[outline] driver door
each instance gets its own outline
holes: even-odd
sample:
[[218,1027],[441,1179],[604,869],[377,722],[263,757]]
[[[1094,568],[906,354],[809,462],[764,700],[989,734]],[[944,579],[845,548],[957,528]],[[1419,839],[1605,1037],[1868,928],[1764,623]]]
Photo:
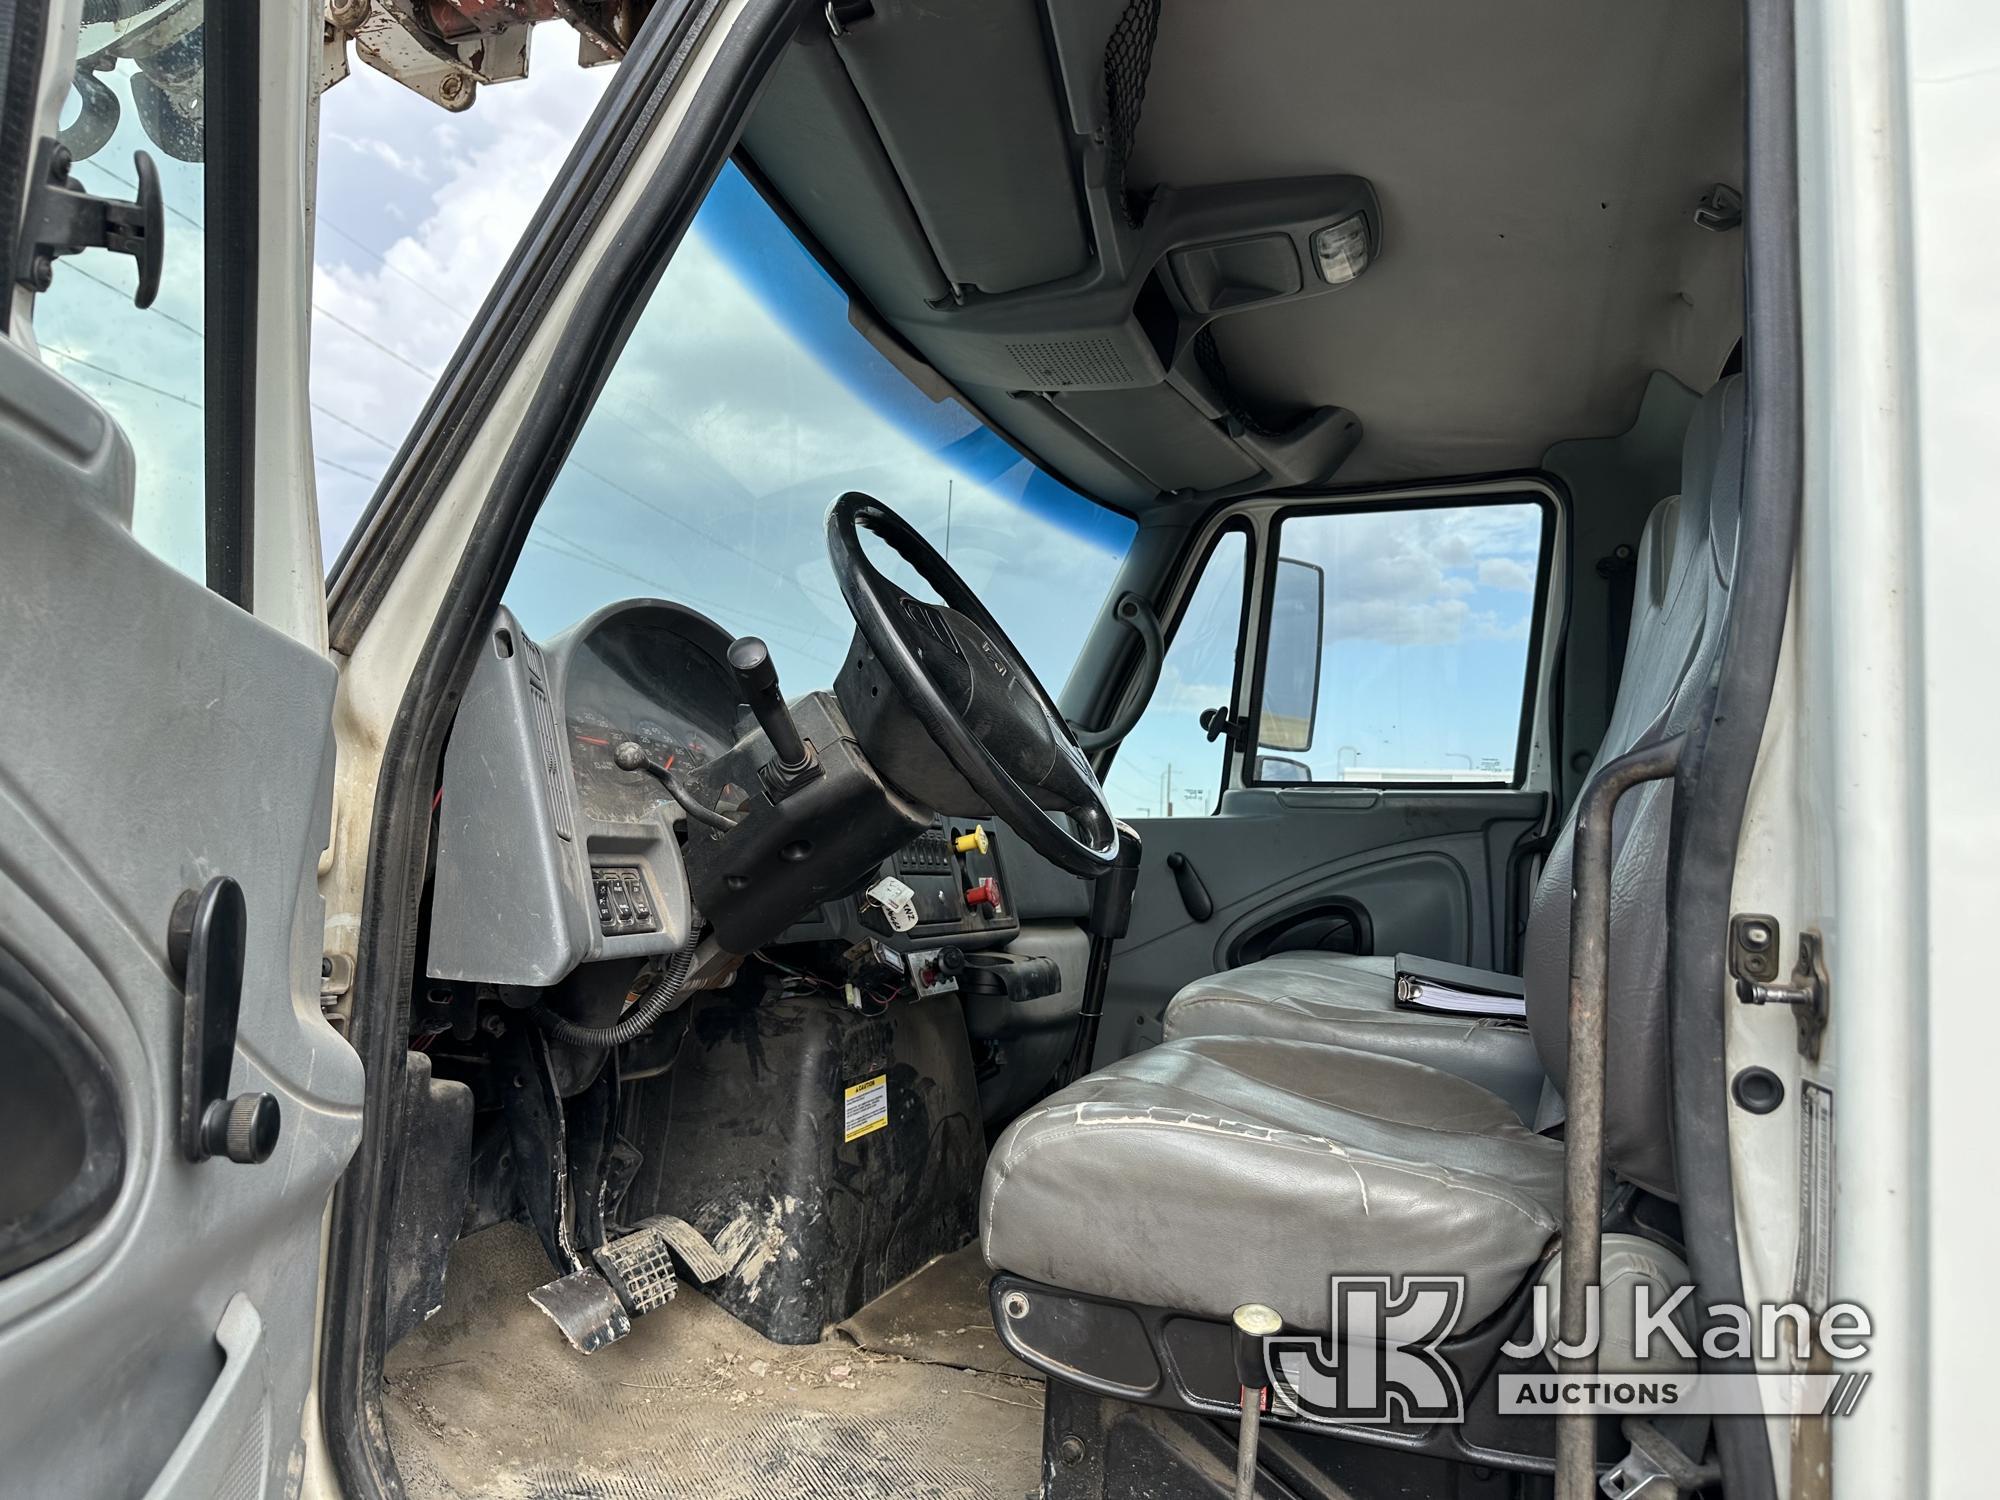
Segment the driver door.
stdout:
[[[322,918],[315,872],[331,819],[334,667],[327,653],[311,486],[300,471],[305,405],[302,266],[306,104],[316,19],[304,5],[207,6],[196,0],[21,0],[0,23],[0,195],[12,257],[0,355],[0,1140],[0,1494],[34,1496],[254,1498],[298,1491],[327,1197],[361,1135],[359,1059],[320,1014]],[[63,243],[92,237],[163,251],[151,308],[133,306],[147,260]]]

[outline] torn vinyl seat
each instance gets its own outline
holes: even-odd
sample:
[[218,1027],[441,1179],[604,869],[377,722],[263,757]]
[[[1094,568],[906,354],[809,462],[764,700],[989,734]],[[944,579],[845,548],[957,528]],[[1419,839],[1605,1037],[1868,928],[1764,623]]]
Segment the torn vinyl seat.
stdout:
[[[1165,1039],[1233,1035],[1284,1037],[1370,1050],[1424,1064],[1475,1082],[1506,1100],[1524,1121],[1535,1123],[1549,1054],[1558,1060],[1547,1072],[1561,1089],[1561,1016],[1531,1038],[1518,1024],[1410,1011],[1396,1007],[1394,958],[1300,952],[1283,954],[1192,981],[1174,996],[1162,1018]],[[1663,499],[1650,514],[1640,541],[1626,664],[1598,757],[1604,762],[1673,733],[1690,717],[1713,667],[1733,562],[1745,431],[1742,376],[1733,376],[1707,393],[1695,413],[1682,447],[1682,494]],[[1665,923],[1659,897],[1671,786],[1657,782],[1635,792],[1620,809],[1613,841],[1625,879],[1614,887],[1614,902],[1651,909],[1657,919],[1635,924],[1612,975],[1614,1084],[1643,1076],[1664,1053]],[[1573,801],[1533,895],[1525,962],[1528,983],[1559,981],[1567,963],[1571,847],[1577,808]],[[1634,826],[1663,843],[1660,860],[1624,859],[1623,844]],[[1671,1193],[1671,1175],[1655,1150],[1642,1182]],[[1639,1053],[1620,1052],[1620,1015],[1644,1040]]]
[[[1272,1035],[1199,1035],[1184,1024],[1175,1037],[1068,1085],[1013,1122],[990,1152],[981,1198],[982,1249],[995,1274],[996,1322],[1011,1351],[1051,1375],[1137,1400],[1227,1411],[1227,1315],[1241,1303],[1268,1303],[1298,1332],[1327,1330],[1329,1277],[1431,1274],[1466,1278],[1457,1327],[1469,1342],[1505,1337],[1515,1297],[1558,1236],[1564,1149],[1528,1128],[1514,1102],[1451,1069],[1396,1055],[1380,1040],[1358,1046]],[[1674,1196],[1666,1026],[1664,926],[1672,784],[1656,782],[1623,797],[1612,822],[1605,1159],[1611,1175],[1665,1197]],[[1741,382],[1729,381],[1701,405],[1687,453],[1702,482],[1670,510],[1652,551],[1658,620],[1627,666],[1649,696],[1621,694],[1617,743],[1640,747],[1686,728],[1704,698],[1727,599],[1741,477],[1744,419]],[[1560,1089],[1566,1075],[1571,840],[1555,848],[1530,917],[1525,983],[1529,1028],[1521,1035]],[[1184,1376],[1207,1351],[1221,1351],[1222,1386],[1202,1396]],[[1349,1021],[1343,1035],[1373,1040],[1391,1031],[1377,1020],[1375,1032]],[[1267,1007],[1293,1025],[1288,1006]]]

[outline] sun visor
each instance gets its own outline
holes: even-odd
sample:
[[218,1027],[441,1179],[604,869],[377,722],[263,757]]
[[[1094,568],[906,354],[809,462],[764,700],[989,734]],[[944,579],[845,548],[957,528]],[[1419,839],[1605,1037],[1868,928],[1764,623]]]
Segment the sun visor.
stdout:
[[1085,269],[1088,249],[1065,123],[1041,30],[1039,7],[1030,0],[875,0],[873,14],[845,28],[834,43],[947,277],[958,286],[999,294],[1064,278]]

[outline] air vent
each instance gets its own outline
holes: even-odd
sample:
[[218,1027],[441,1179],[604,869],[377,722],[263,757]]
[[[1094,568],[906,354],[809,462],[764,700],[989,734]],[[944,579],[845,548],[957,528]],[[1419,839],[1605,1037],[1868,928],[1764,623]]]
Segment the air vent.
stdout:
[[1128,386],[1136,382],[1114,341],[1102,338],[1011,342],[1005,347],[1029,379],[1033,390]]
[[541,755],[543,773],[554,831],[565,841],[573,841],[569,794],[552,704],[542,684],[535,675],[529,674],[528,687],[531,694]]

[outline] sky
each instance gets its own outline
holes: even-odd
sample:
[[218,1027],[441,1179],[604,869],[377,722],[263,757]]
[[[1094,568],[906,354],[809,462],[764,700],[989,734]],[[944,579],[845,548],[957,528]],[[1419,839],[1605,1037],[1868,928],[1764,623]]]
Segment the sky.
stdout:
[[483,88],[469,111],[451,115],[359,61],[321,101],[313,303],[312,397],[322,550],[329,564],[338,554],[381,476],[612,76],[611,68],[578,68],[574,33],[562,25],[535,28],[527,79]]
[[[727,168],[654,293],[534,528],[506,598],[531,635],[545,640],[616,599],[656,595],[694,606],[733,632],[766,636],[790,694],[829,685],[853,629],[826,562],[822,517],[840,491],[858,487],[892,504],[948,556],[1055,692],[1109,591],[1133,525],[1041,476],[955,405],[924,398],[851,328],[842,298],[734,169]],[[554,24],[536,29],[529,78],[484,89],[472,110],[451,116],[361,63],[321,101],[312,330],[312,408],[323,555],[337,553],[611,76],[576,67],[574,34]],[[1323,568],[1326,588],[1318,715],[1310,750],[1288,752],[1320,779],[1358,778],[1370,768],[1512,769],[1540,520],[1531,507],[1313,517],[1288,523],[1282,551]],[[201,574],[201,167],[170,160],[138,131],[128,108],[117,133],[79,172],[109,191],[128,181],[133,146],[160,157],[171,231],[166,286],[151,313],[131,310],[126,268],[70,262],[37,316],[45,344],[125,425],[142,460],[134,530],[188,572]],[[1229,701],[1242,582],[1241,545],[1218,552],[1166,662],[1158,691],[1107,780],[1115,811],[1128,816],[1205,812],[1215,805],[1222,759],[1197,726],[1200,711]]]
[[[1317,707],[1310,748],[1270,751],[1303,763],[1316,781],[1408,780],[1423,770],[1507,780],[1514,771],[1542,525],[1538,506],[1512,504],[1413,511],[1350,511],[1293,518],[1279,528],[1280,555],[1324,570],[1324,616],[1320,632]],[[1218,806],[1223,768],[1221,751],[1198,727],[1202,710],[1231,704],[1246,548],[1233,531],[1216,542],[1178,629],[1147,711],[1115,759],[1105,785],[1121,816],[1197,815]]]

